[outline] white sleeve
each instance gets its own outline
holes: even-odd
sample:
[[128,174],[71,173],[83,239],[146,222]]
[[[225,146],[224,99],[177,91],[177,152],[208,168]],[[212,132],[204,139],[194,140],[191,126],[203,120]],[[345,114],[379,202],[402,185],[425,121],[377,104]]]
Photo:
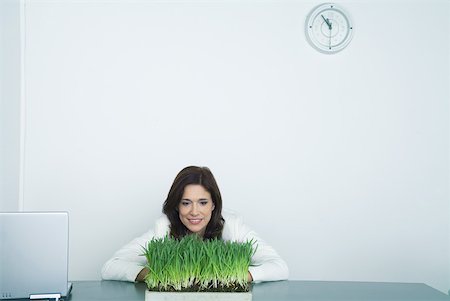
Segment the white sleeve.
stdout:
[[154,237],[154,231],[150,231],[131,241],[115,253],[112,258],[107,261],[104,265],[101,272],[103,280],[117,280],[134,282],[138,274],[144,267],[146,263],[146,257],[141,255],[144,251],[142,247],[146,247],[148,241]]
[[251,240],[255,241],[254,247],[256,250],[251,260],[251,264],[248,271],[251,273],[254,282],[267,281],[287,280],[289,275],[288,267],[286,263],[273,248],[257,235],[257,233],[244,224],[241,218],[237,218],[235,231],[236,230],[238,234],[239,240],[243,242]]

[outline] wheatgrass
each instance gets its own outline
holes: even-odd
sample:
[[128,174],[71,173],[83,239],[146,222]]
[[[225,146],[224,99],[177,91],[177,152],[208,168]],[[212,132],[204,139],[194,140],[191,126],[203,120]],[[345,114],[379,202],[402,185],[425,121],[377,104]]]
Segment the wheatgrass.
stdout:
[[179,239],[174,239],[169,237],[152,239],[143,249],[147,262],[146,266],[150,271],[144,279],[150,291],[213,291],[236,292],[247,292],[250,288],[248,281],[248,269],[250,265],[252,256],[257,249],[253,241],[242,242],[226,241],[218,239],[204,240],[193,234]]

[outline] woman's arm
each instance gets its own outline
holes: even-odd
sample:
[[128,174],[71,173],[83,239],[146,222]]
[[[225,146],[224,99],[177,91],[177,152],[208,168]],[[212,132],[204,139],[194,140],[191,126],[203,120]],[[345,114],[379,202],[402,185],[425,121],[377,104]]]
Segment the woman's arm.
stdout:
[[166,216],[164,215],[155,221],[154,228],[146,233],[130,242],[115,253],[112,258],[105,263],[102,269],[102,279],[107,280],[119,280],[132,282],[137,281],[143,281],[146,274],[144,267],[147,262],[145,256],[141,256],[144,252],[144,248],[151,239],[155,237],[163,237],[168,234],[169,222]]
[[146,263],[146,259],[143,255],[143,248],[153,236],[153,231],[149,231],[143,235],[133,240],[116,252],[111,259],[108,260],[104,265],[102,269],[102,279],[107,280],[117,280],[133,282],[136,281],[138,276],[142,271]]
[[229,239],[243,242],[253,240],[255,243],[254,247],[256,250],[251,260],[251,264],[249,268],[249,280],[251,275],[252,281],[256,282],[263,281],[271,281],[284,280],[288,279],[289,273],[288,267],[286,263],[274,249],[245,224],[243,223],[242,218],[234,214],[224,216],[225,220],[224,234],[223,232],[224,239]]

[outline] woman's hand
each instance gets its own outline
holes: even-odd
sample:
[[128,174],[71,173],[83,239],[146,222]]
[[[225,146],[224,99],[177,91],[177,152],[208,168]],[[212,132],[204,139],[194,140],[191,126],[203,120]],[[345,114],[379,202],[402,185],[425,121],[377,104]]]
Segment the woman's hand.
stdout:
[[252,282],[253,280],[253,278],[250,272],[248,272],[248,282]]
[[149,269],[145,267],[145,268],[142,269],[137,276],[135,280],[137,282],[143,282],[145,277],[149,272]]

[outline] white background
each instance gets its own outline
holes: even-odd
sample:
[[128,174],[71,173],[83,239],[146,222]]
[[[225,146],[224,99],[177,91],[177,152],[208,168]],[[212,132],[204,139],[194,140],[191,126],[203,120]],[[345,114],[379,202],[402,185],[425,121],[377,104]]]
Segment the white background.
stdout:
[[[423,282],[446,292],[450,287],[450,186],[449,171],[450,1],[339,1],[350,13],[354,21],[354,38],[345,50],[335,55],[325,55],[314,50],[305,39],[304,22],[308,12],[322,1],[126,1],[9,0],[1,3],[2,41],[1,103],[2,183],[2,210],[64,210],[70,212],[70,280],[99,279],[101,266],[124,243],[146,231],[161,212],[161,205],[177,172],[187,165],[209,166],[214,173],[221,189],[225,206],[241,213],[248,224],[276,248],[289,265],[292,279]],[[21,79],[9,76],[22,69]],[[22,53],[22,65],[17,54]]]

